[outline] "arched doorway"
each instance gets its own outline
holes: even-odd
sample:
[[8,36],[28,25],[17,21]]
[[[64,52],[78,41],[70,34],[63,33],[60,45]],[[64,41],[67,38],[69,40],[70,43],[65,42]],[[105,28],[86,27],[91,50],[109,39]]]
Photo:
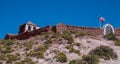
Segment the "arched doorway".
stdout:
[[104,35],[106,35],[112,33],[114,34],[115,32],[113,26],[110,24],[105,24],[103,27],[104,31]]

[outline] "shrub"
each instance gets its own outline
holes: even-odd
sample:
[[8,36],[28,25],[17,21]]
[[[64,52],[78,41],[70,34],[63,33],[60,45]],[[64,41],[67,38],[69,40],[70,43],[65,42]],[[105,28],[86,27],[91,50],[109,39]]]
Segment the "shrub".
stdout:
[[73,60],[68,63],[70,64],[89,64],[85,61],[81,60]]
[[2,60],[1,62],[0,60],[0,64],[3,64]]
[[13,64],[25,64],[25,62],[16,62]]
[[45,46],[40,46],[36,49],[27,54],[27,56],[30,56],[40,58],[44,58],[44,53],[49,47],[49,45],[47,44],[43,45]]
[[94,36],[94,35],[90,33],[78,32],[75,37],[79,37],[90,36]]
[[67,58],[65,54],[63,53],[58,53],[55,58],[57,59],[55,60],[62,63],[67,62]]
[[56,55],[60,53],[60,51],[56,50],[53,51]]
[[0,60],[5,60],[5,56],[6,58],[5,54],[1,54],[0,56]]
[[4,54],[8,53],[11,53],[12,52],[12,48],[10,47],[6,47],[0,51],[2,52],[0,53],[6,53]]
[[4,45],[6,46],[10,46],[14,44],[14,41],[12,40],[3,40]]
[[45,44],[52,44],[52,40],[51,39],[47,39],[49,40],[46,40]]
[[120,40],[116,39],[118,40],[115,40],[115,44],[116,46],[120,46]]
[[16,61],[20,58],[17,56],[12,54],[8,54],[7,57],[7,63],[13,63],[11,62]]
[[77,35],[78,37],[82,37],[85,36],[85,33],[78,33]]
[[112,33],[108,34],[103,37],[106,38],[108,40],[116,40],[116,36]]
[[99,57],[96,55],[83,55],[82,58],[82,60],[86,61],[88,64],[98,64],[99,62]]
[[64,31],[63,34],[63,38],[67,40],[68,40],[68,44],[72,44],[74,41],[72,35],[69,31]]
[[31,41],[26,42],[28,41],[24,42],[23,46],[24,44],[24,48],[25,46],[27,51],[28,50],[32,48],[33,44],[35,44],[35,42]]
[[3,44],[3,42],[4,41],[0,40],[0,44]]
[[14,55],[19,56],[20,56],[20,53],[17,53]]
[[62,36],[63,35],[59,32],[57,32],[53,35],[57,38],[61,38]]
[[71,64],[75,64],[75,60],[72,60],[68,63]]
[[30,58],[25,58],[22,62],[21,60],[22,63],[27,64],[35,64],[35,62],[32,62],[34,61]]
[[26,55],[39,58],[44,58],[44,52],[38,51],[32,51]]
[[50,45],[51,44],[46,44],[44,45],[45,51],[48,49],[49,49]]
[[70,50],[69,51],[69,52],[73,52],[77,54],[80,54],[80,51],[75,49],[74,48],[72,45],[69,45],[65,47]]
[[25,57],[24,62],[29,62],[33,60],[30,58],[26,58]]
[[82,45],[79,43],[74,44],[77,46],[78,46]]
[[96,48],[89,52],[91,53],[88,54],[92,55],[96,55],[100,57],[101,58],[108,59],[108,61],[111,57],[113,59],[117,58],[117,54],[113,51],[113,49],[107,46],[104,46],[102,45]]
[[27,50],[27,51],[31,49],[33,47],[29,46],[31,47],[26,47],[25,50]]
[[35,50],[35,51],[39,51],[44,52],[48,49],[50,45],[49,44],[45,44],[45,45],[40,46],[36,49]]

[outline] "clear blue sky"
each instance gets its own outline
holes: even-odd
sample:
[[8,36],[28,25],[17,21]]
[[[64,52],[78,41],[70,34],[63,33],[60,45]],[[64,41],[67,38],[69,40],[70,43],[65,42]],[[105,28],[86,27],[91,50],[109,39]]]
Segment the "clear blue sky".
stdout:
[[31,21],[36,24],[37,24],[41,27],[43,27],[47,25],[55,25],[62,22],[63,23],[72,25],[83,26],[99,27],[99,17],[102,16],[104,17],[106,21],[103,23],[102,24],[108,23],[107,22],[111,24],[115,27],[120,27],[120,0],[0,0],[0,38],[2,38],[6,35],[4,34],[10,33],[17,34],[19,30],[19,27],[20,25],[25,23],[30,20]]

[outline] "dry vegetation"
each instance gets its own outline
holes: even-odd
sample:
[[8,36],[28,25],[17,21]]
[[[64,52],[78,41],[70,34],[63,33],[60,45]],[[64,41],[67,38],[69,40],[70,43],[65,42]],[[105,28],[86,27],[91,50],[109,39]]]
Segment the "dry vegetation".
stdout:
[[[116,61],[114,62],[120,61],[120,55],[118,55],[120,52],[119,53],[120,45],[120,40],[116,38],[114,38],[116,36],[108,35],[104,37],[108,39],[106,40],[101,37],[97,37],[91,34],[75,32],[73,31],[64,31],[63,33],[59,33],[58,31],[57,33],[51,32],[47,32],[49,33],[44,32],[39,35],[34,36],[36,37],[31,37],[30,39],[24,40],[0,40],[0,64],[111,64],[109,63],[113,64],[115,62],[111,63],[110,60]],[[112,40],[114,39],[114,41],[109,41],[107,40]],[[104,63],[102,62],[103,60],[104,62]]]

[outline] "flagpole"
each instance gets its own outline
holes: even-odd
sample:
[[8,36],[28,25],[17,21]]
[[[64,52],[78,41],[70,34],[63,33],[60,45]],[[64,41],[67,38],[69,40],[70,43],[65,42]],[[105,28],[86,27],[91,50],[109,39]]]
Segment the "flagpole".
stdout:
[[100,20],[99,23],[101,29],[101,23],[105,21],[106,20],[102,17],[100,17]]
[[101,21],[99,21],[99,25],[101,29]]

